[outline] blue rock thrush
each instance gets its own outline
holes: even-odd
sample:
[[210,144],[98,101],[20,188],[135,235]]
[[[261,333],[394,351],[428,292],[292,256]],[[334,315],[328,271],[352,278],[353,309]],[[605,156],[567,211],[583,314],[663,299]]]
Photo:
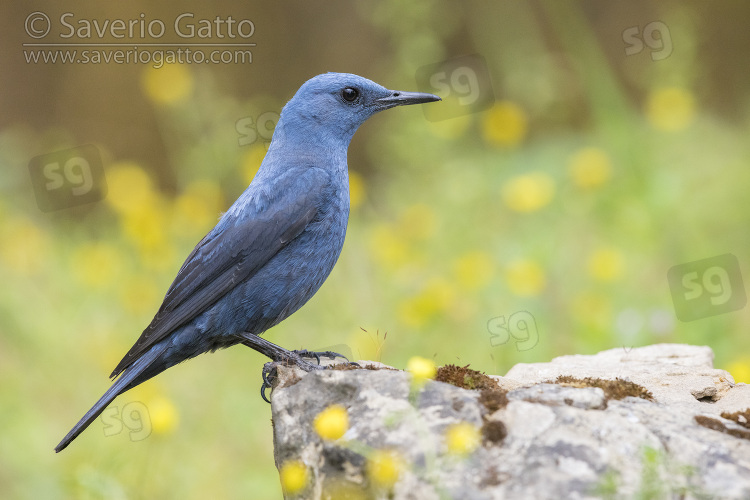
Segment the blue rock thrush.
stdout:
[[98,417],[114,398],[174,365],[203,353],[242,343],[271,358],[274,363],[293,363],[307,371],[321,368],[303,359],[308,351],[290,351],[261,338],[261,334],[294,313],[316,293],[335,265],[343,246],[349,215],[347,148],[359,126],[375,113],[392,107],[441,100],[432,94],[392,91],[354,74],[326,73],[305,82],[283,109],[267,153],[252,183],[221,218],[217,225],[199,242],[183,264],[151,323],[113,371],[111,378],[120,376],[54,449],[60,452]]

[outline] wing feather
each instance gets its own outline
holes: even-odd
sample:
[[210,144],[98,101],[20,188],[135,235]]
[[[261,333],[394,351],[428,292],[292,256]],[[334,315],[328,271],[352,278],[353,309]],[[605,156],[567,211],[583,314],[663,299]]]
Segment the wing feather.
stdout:
[[111,377],[116,377],[149,349],[176,329],[192,320],[239,284],[249,279],[282,249],[300,235],[317,214],[321,199],[329,178],[326,172],[317,168],[289,169],[282,178],[277,179],[273,190],[284,194],[277,197],[263,210],[255,215],[220,229],[216,228],[203,238],[189,255],[169,289],[161,306],[152,321],[112,373]]

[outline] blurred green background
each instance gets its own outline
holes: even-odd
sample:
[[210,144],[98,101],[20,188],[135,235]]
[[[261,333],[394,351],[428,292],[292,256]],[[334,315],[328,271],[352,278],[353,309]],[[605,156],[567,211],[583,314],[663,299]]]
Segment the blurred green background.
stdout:
[[[733,277],[749,276],[750,178],[750,32],[746,29],[750,6],[742,2],[591,2],[305,1],[195,4],[130,2],[120,5],[42,2],[0,6],[0,68],[0,280],[0,498],[279,498],[281,494],[274,461],[269,408],[258,395],[263,357],[241,346],[189,361],[117,399],[110,410],[59,456],[51,449],[108,387],[108,374],[146,326],[187,254],[249,183],[267,148],[271,119],[306,79],[326,71],[355,72],[396,90],[426,90],[417,72],[427,65],[458,67],[466,54],[480,55],[490,78],[494,105],[450,118],[428,120],[421,105],[397,109],[373,118],[358,131],[350,148],[352,210],[344,252],[326,284],[309,304],[265,336],[288,348],[339,348],[401,368],[415,354],[502,375],[517,362],[541,362],[560,355],[669,342],[711,345],[717,367],[728,369],[737,381],[750,382],[749,310],[737,298],[735,310],[684,322],[677,319],[666,272],[673,266],[732,253],[740,264]],[[197,19],[250,19],[255,25],[251,64],[85,64],[26,62],[36,40],[23,31],[26,18],[37,10],[49,15],[54,27],[42,41],[74,43],[227,42],[214,33],[207,39],[182,40],[169,34],[173,19],[188,11]],[[30,159],[93,143],[102,155],[108,193],[100,202],[41,212],[29,172]],[[67,20],[162,19],[169,31],[162,39],[61,38],[59,18],[65,11],[75,14]],[[502,316],[513,331],[502,333]]]

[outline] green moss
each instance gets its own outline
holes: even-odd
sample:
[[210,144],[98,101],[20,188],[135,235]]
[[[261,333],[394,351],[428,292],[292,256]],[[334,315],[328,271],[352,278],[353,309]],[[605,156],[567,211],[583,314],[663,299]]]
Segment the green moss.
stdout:
[[638,397],[650,401],[654,401],[652,393],[643,387],[635,383],[617,378],[614,380],[610,380],[591,377],[579,378],[567,375],[562,375],[557,377],[554,383],[561,385],[573,387],[597,387],[603,390],[607,400],[615,399],[620,400],[626,397]]
[[507,429],[503,422],[498,420],[485,420],[485,421],[481,429],[482,441],[485,445],[496,445],[501,443],[507,435]]
[[487,409],[489,413],[493,413],[498,410],[508,405],[507,391],[501,390],[502,389],[492,390],[486,389],[481,391],[480,396],[478,401]]
[[475,370],[469,369],[468,366],[462,367],[450,364],[439,368],[436,375],[435,380],[453,385],[464,389],[475,390],[500,390],[497,381],[483,373]]

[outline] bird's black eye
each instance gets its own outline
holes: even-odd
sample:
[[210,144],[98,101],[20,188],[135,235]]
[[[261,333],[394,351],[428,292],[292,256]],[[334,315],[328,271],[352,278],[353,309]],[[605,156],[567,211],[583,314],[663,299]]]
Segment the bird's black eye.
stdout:
[[344,100],[348,102],[353,102],[359,97],[360,93],[358,89],[350,87],[346,87],[341,91],[341,95]]

